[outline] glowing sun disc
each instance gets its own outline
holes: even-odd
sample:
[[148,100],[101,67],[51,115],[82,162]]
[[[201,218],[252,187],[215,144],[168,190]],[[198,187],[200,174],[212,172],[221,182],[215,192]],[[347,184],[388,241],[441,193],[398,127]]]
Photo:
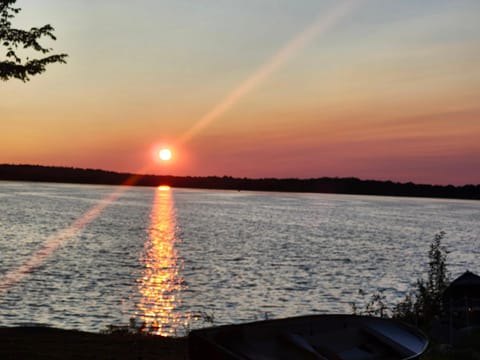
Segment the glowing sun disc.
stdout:
[[170,149],[161,149],[158,154],[160,159],[164,161],[167,161],[171,159],[172,155]]

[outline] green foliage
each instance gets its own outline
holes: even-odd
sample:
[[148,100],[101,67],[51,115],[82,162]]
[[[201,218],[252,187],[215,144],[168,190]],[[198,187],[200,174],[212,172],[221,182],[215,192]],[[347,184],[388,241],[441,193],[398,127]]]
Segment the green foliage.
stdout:
[[[146,321],[138,322],[135,317],[130,317],[128,325],[107,325],[105,329],[100,331],[103,334],[128,335],[158,335],[159,331],[159,324],[154,321],[149,324]],[[175,329],[173,334],[175,337],[188,335],[191,330],[191,320],[201,320],[205,324],[213,325],[215,322],[215,316],[213,311],[209,313],[205,311],[201,311],[193,315],[189,318],[187,323],[183,324],[183,329],[179,329]],[[179,330],[179,333],[176,331]]]
[[16,0],[0,0],[0,45],[6,48],[5,60],[0,62],[0,79],[6,81],[13,78],[19,79],[25,82],[28,81],[30,76],[36,75],[45,72],[47,64],[56,63],[66,63],[65,59],[68,54],[56,54],[37,59],[31,59],[27,57],[23,60],[18,53],[18,47],[25,49],[36,51],[42,54],[49,54],[53,49],[44,47],[38,41],[44,37],[56,40],[55,36],[53,35],[54,29],[51,25],[45,25],[38,28],[34,27],[29,30],[24,30],[12,28],[11,19],[20,12],[20,8],[14,7]]
[[[447,256],[448,252],[441,242],[445,236],[445,232],[442,231],[434,236],[434,239],[430,246],[428,257],[429,257],[427,277],[426,279],[421,278],[416,281],[415,287],[406,294],[404,299],[391,309],[388,308],[385,303],[385,298],[381,292],[374,293],[368,301],[362,306],[352,303],[352,311],[354,314],[396,318],[415,325],[426,327],[431,324],[432,320],[441,315],[442,307],[442,295],[449,283],[449,275],[447,269]],[[365,295],[361,289],[360,294]]]
[[211,324],[215,323],[215,315],[213,311],[212,310],[209,314],[205,311],[200,311],[199,313],[194,315],[193,318],[197,320],[202,319],[204,324]]
[[435,343],[431,344],[429,350],[420,358],[423,360],[456,360],[460,359],[465,360],[480,360],[480,330],[476,329],[465,335],[460,342],[454,345],[437,344]]
[[[390,312],[388,307],[385,302],[386,298],[381,291],[377,291],[377,292],[373,294],[367,302],[361,307],[359,307],[354,303],[351,304],[353,314],[358,315],[364,315],[380,317],[384,318],[389,317]],[[358,290],[361,295],[366,295],[362,290]]]
[[110,325],[106,326],[106,329],[101,331],[102,334],[130,335],[152,335],[156,334],[158,330],[158,326],[154,324],[150,324],[150,326],[147,326],[146,322],[141,322],[143,323],[138,324],[135,318],[131,317],[128,325]]
[[429,266],[427,279],[418,279],[415,288],[407,294],[405,298],[400,303],[396,305],[393,311],[393,316],[405,321],[423,326],[429,325],[434,318],[441,316],[442,306],[442,295],[449,283],[449,275],[447,269],[447,256],[448,252],[441,242],[445,235],[443,231],[435,235],[434,239],[430,246],[429,255]]

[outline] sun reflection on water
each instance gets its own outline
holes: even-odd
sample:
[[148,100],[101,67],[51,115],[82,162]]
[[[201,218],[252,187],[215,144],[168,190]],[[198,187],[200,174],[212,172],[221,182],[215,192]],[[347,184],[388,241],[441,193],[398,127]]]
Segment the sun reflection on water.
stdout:
[[149,232],[149,239],[145,244],[145,249],[141,261],[144,268],[142,276],[138,281],[138,289],[141,297],[137,305],[137,317],[142,321],[142,330],[159,335],[175,335],[188,325],[188,319],[176,310],[181,302],[179,294],[185,287],[182,277],[179,273],[181,261],[178,257],[175,244],[178,240],[175,233],[175,212],[172,192],[169,187],[162,186],[157,189],[151,214],[151,224]]

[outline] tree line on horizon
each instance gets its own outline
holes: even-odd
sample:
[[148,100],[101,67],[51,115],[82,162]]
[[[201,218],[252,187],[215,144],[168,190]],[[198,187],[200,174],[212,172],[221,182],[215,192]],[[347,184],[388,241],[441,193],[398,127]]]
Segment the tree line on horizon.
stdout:
[[168,185],[172,187],[209,189],[261,191],[327,193],[369,195],[452,198],[480,200],[480,184],[459,186],[447,185],[448,186],[407,183],[399,183],[390,181],[364,180],[352,177],[346,178],[336,178],[326,177],[306,179],[292,178],[262,178],[258,179],[244,178],[236,178],[229,176],[208,176],[202,177],[162,175],[144,175],[124,173],[94,169],[88,169],[34,165],[22,165],[0,164],[0,180],[44,182],[116,185],[131,184],[133,176],[137,180],[131,185],[142,186],[151,186]]

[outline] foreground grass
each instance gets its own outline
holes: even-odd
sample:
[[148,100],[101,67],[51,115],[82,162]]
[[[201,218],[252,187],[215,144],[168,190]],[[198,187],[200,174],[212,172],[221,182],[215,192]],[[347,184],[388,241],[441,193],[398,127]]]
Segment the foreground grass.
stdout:
[[167,338],[159,336],[150,336],[130,334],[99,334],[83,332],[72,330],[66,330],[44,327],[0,327],[0,360],[10,360],[37,359],[41,360],[88,359],[108,359],[131,360],[166,359],[170,360],[187,359],[187,338]]
[[[0,360],[11,360],[36,359],[42,360],[89,359],[148,360],[153,359],[184,360],[188,359],[187,352],[187,338],[167,338],[159,336],[155,336],[132,334],[100,334],[43,327],[0,327]],[[480,330],[467,337],[455,347],[448,347],[432,343],[425,354],[421,356],[421,360],[480,360]]]
[[464,337],[459,343],[454,346],[449,346],[432,343],[426,353],[420,359],[425,360],[480,360],[480,330],[477,330],[472,333]]

